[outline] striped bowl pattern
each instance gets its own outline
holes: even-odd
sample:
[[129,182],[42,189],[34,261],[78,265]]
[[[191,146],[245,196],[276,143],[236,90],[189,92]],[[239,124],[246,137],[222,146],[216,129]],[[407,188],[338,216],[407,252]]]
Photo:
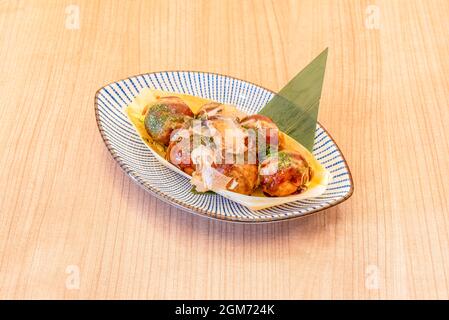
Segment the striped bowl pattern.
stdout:
[[268,222],[294,218],[329,208],[348,199],[353,191],[353,183],[349,169],[339,148],[324,128],[318,123],[316,130],[313,154],[330,172],[333,177],[325,193],[321,196],[256,211],[251,210],[232,201],[215,194],[192,194],[189,180],[172,171],[159,163],[148,148],[141,140],[123,110],[138,94],[141,89],[147,87],[174,92],[185,93],[235,105],[248,114],[257,113],[275,94],[271,91],[251,83],[227,76],[212,73],[185,71],[167,71],[139,75],[109,84],[97,91],[95,98],[95,110],[98,127],[105,144],[112,155],[126,173],[150,193],[163,200],[182,209],[212,218],[243,222]]

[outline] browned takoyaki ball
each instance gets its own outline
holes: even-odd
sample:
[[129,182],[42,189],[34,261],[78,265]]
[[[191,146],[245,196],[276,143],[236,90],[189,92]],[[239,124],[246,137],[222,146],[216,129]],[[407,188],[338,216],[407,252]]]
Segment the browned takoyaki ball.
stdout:
[[166,158],[169,162],[173,164],[183,171],[191,176],[196,169],[196,167],[192,160],[191,155],[192,150],[193,146],[193,136],[191,131],[189,127],[189,122],[185,122],[187,123],[182,127],[173,131],[169,145],[166,152]]
[[239,111],[236,107],[232,105],[215,102],[210,102],[203,105],[200,109],[197,114],[197,118],[203,120],[211,120],[219,118],[230,118],[238,121],[238,120],[243,118],[247,115],[241,111]]
[[[240,121],[241,126],[249,130],[252,130],[256,137],[257,149],[258,156],[263,160],[270,149],[270,146],[275,147],[279,150],[283,149],[284,143],[284,139],[282,134],[279,130],[276,124],[268,117],[261,115],[257,114],[255,115],[251,115],[244,118]],[[261,156],[259,153],[260,146],[261,146],[260,142],[265,142],[266,154]]]
[[257,186],[258,178],[258,166],[253,164],[220,164],[214,166],[216,170],[233,179],[227,184],[227,189],[234,192],[242,194],[249,195],[253,193]]
[[200,110],[198,111],[197,116],[200,119],[206,120],[207,119],[211,119],[217,116],[221,115],[224,109],[224,105],[220,103],[216,102],[211,102],[202,106]]
[[148,106],[145,116],[144,122],[145,128],[148,133],[153,139],[155,141],[165,146],[169,144],[171,132],[176,129],[181,127],[187,119],[191,119],[194,115],[190,108],[188,106],[182,99],[172,96],[167,97],[161,97],[157,99],[157,101]]
[[307,189],[307,185],[310,181],[312,179],[313,171],[311,167],[304,157],[300,153],[293,151],[281,151],[277,153],[270,155],[261,163],[259,173],[260,185],[264,193],[269,196],[278,196],[276,197],[286,196],[299,193]]

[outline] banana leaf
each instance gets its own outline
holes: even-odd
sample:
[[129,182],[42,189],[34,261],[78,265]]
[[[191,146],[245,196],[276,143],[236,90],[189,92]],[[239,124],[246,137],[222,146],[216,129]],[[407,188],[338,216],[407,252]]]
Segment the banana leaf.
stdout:
[[269,117],[276,123],[280,130],[286,133],[305,147],[312,152],[313,146],[320,100],[326,64],[328,50],[327,48],[300,72],[268,102],[259,113]]

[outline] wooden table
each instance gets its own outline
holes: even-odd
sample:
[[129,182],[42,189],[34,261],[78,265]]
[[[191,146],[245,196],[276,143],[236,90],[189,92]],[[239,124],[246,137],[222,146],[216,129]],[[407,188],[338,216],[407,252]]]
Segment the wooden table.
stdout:
[[[219,299],[242,298],[292,299],[313,298],[449,298],[449,156],[449,1],[166,1],[34,1],[0,1],[1,46],[0,51],[0,298],[212,298]],[[228,74],[277,91],[325,47],[330,47],[319,120],[332,133],[348,160],[356,184],[353,198],[336,207],[306,218],[283,223],[247,225],[213,221],[178,210],[146,193],[121,171],[106,149],[97,130],[93,105],[95,92],[101,85],[136,74],[164,70],[198,70]]]

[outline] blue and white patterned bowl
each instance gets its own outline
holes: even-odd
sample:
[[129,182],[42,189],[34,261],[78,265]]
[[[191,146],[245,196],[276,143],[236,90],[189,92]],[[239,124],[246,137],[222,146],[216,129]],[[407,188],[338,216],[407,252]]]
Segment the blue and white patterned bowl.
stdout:
[[125,172],[150,193],[163,200],[182,209],[208,217],[239,222],[270,222],[300,217],[329,208],[346,200],[353,194],[353,183],[349,169],[344,158],[335,142],[321,125],[317,125],[313,153],[317,160],[332,174],[333,178],[325,193],[318,197],[260,210],[254,211],[216,194],[195,194],[191,192],[190,181],[162,165],[143,142],[123,111],[124,107],[131,103],[141,90],[146,87],[173,92],[185,93],[221,102],[235,105],[243,111],[249,114],[257,113],[275,95],[272,91],[236,78],[212,73],[185,71],[167,71],[139,75],[109,84],[97,91],[95,98],[95,110],[98,127],[105,143],[114,158]]

